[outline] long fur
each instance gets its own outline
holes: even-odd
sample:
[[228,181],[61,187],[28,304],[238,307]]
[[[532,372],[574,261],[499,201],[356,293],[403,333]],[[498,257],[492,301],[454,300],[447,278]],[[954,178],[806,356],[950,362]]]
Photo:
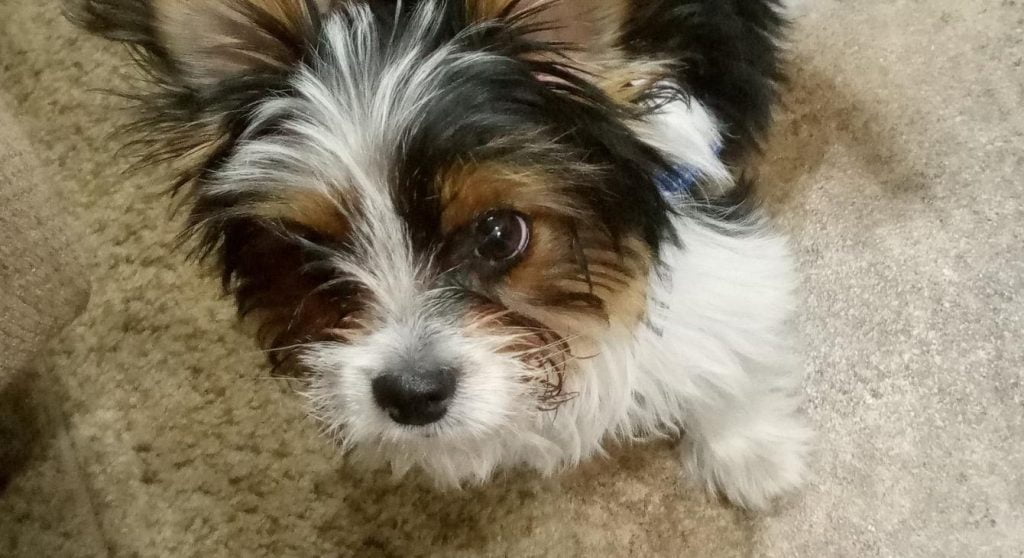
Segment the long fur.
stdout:
[[[749,184],[734,171],[768,126],[781,72],[780,37],[784,22],[776,0],[664,0],[631,5],[604,0],[602,15],[571,29],[582,4],[504,0],[315,2],[306,0],[200,0],[186,7],[163,0],[83,0],[73,14],[86,28],[131,45],[154,86],[135,96],[144,109],[136,131],[145,158],[175,160],[190,213],[187,232],[202,255],[213,255],[242,313],[260,322],[262,342],[305,379],[313,413],[352,461],[389,466],[399,475],[419,467],[445,486],[484,481],[502,467],[527,466],[549,474],[581,462],[613,441],[685,435],[684,464],[700,484],[748,508],[760,508],[801,482],[809,434],[798,413],[800,369],[787,336],[795,280],[785,242],[745,194]],[[458,384],[442,418],[422,426],[399,425],[376,398],[374,380],[396,372],[395,363],[429,362],[458,372]],[[508,262],[485,261],[475,250],[475,226],[493,210],[525,214],[532,234],[529,250]],[[658,190],[657,178],[682,167],[696,178],[692,191],[671,194]]]

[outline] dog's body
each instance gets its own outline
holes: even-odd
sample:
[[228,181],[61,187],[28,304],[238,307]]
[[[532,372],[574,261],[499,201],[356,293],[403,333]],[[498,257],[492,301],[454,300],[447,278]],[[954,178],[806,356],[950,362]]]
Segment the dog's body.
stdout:
[[192,202],[190,228],[204,253],[215,252],[243,313],[257,316],[263,340],[284,364],[302,371],[316,414],[354,458],[404,471],[416,466],[444,483],[483,481],[499,468],[524,465],[549,473],[592,456],[609,440],[686,435],[685,462],[698,480],[742,505],[758,508],[801,481],[809,432],[796,412],[801,376],[786,339],[794,277],[785,243],[741,194],[733,176],[770,122],[780,64],[777,41],[784,23],[775,0],[581,0],[351,1],[255,0],[85,0],[75,14],[89,29],[136,45],[159,88],[141,99],[147,115],[139,129],[152,156],[177,160]]

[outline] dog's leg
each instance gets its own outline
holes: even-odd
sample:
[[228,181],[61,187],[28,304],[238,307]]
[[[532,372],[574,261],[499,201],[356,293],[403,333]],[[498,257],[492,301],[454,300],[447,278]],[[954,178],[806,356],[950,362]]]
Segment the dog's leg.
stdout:
[[811,434],[797,410],[801,391],[801,368],[786,340],[794,280],[785,240],[771,232],[764,221],[756,216],[739,224],[722,224],[709,219],[683,220],[679,228],[681,246],[664,256],[671,270],[652,290],[655,346],[643,352],[652,380],[674,399],[666,408],[676,408],[676,419],[685,429],[684,462],[691,475],[709,490],[749,509],[763,509],[777,496],[799,485],[805,475],[805,459]]
[[707,392],[696,391],[692,394],[690,410],[685,421],[686,433],[683,442],[683,460],[689,474],[713,494],[721,494],[737,505],[756,510],[765,509],[774,498],[799,486],[805,477],[805,459],[810,433],[796,409],[798,400],[793,389],[785,380],[774,383],[766,380],[765,375],[792,375],[793,371],[760,369],[761,364],[749,362],[744,364],[745,383],[741,380],[730,386],[705,385]]

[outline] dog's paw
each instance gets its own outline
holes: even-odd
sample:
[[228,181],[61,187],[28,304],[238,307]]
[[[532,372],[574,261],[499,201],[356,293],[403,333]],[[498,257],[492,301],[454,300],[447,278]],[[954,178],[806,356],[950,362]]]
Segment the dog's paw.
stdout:
[[747,509],[760,511],[767,509],[776,498],[797,488],[803,483],[807,469],[806,465],[812,433],[799,419],[791,418],[777,423],[710,439],[696,440],[684,439],[683,461],[688,473],[710,493],[723,496],[734,504]]

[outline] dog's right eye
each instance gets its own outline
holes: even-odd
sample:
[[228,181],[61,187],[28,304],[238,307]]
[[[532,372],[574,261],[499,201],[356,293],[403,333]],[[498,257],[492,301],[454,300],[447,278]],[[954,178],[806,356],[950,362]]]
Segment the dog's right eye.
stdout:
[[531,231],[529,218],[521,213],[510,210],[495,210],[484,214],[476,223],[474,230],[476,241],[476,247],[475,252],[478,257],[494,265],[503,266],[511,265],[523,255],[529,246]]

